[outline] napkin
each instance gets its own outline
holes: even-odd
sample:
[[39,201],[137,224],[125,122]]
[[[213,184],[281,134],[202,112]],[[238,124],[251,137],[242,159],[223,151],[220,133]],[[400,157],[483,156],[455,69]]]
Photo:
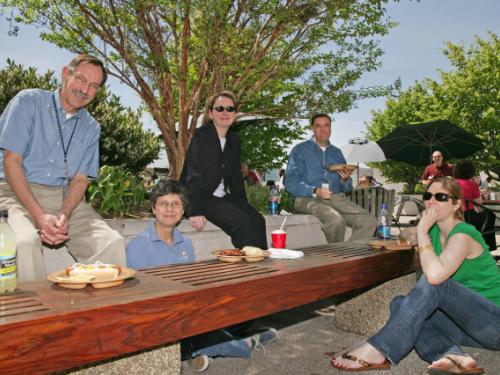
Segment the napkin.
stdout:
[[270,254],[269,258],[282,259],[295,259],[300,258],[304,256],[304,253],[301,251],[297,251],[285,249],[281,249],[271,248],[267,250]]

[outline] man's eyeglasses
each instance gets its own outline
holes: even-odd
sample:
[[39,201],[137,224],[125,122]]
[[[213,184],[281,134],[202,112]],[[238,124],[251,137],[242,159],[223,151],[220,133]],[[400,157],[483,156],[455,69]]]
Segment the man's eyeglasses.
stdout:
[[432,200],[430,199],[434,196],[435,200],[441,202],[447,202],[450,198],[453,199],[455,199],[453,197],[446,193],[439,192],[434,194],[433,194],[430,192],[425,192],[423,195],[423,200],[425,201]]
[[95,92],[97,92],[100,90],[101,86],[95,83],[89,83],[88,79],[80,73],[76,72],[72,69],[70,69],[72,75],[74,76],[75,80],[78,84],[86,87],[88,85],[91,90]]
[[231,113],[236,111],[236,107],[234,106],[225,106],[227,107],[221,106],[217,106],[213,108],[213,109],[218,112],[223,112],[224,110]]
[[165,201],[158,201],[155,205],[163,209],[170,208],[176,210],[177,210],[183,207],[183,206],[182,202],[178,201],[171,202]]

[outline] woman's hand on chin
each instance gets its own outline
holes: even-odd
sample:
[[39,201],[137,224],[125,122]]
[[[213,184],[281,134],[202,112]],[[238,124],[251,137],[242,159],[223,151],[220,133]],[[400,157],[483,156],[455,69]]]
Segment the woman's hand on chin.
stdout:
[[436,223],[437,215],[437,210],[434,208],[431,208],[424,210],[421,215],[421,218],[418,223],[417,227],[417,231],[424,233],[428,233],[428,232],[432,226]]
[[207,219],[203,216],[199,215],[201,216],[193,216],[189,218],[189,221],[192,227],[198,231],[201,231],[205,225],[207,221]]

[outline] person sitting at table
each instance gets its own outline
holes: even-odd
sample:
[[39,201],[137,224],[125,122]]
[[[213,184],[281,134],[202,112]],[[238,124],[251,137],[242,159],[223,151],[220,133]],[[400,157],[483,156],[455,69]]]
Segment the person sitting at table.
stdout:
[[421,359],[432,364],[428,368],[428,374],[482,374],[484,370],[477,367],[475,360],[463,351],[459,345],[487,348],[493,350],[500,350],[500,272],[481,235],[472,225],[463,222],[461,189],[458,183],[449,177],[432,181],[423,197],[425,209],[416,228],[416,235],[423,275],[407,296],[397,296],[391,303],[391,316],[385,326],[364,344],[346,353],[332,357],[331,364],[336,368],[347,371],[359,371],[389,369],[390,364],[396,365],[414,348]]
[[249,245],[267,249],[267,242],[265,221],[262,215],[249,204],[247,200],[240,165],[240,140],[237,134],[229,129],[236,119],[237,105],[234,94],[228,91],[224,91],[215,94],[207,100],[204,119],[204,125],[197,129],[189,146],[180,180],[186,188],[190,202],[186,213],[192,226],[198,231],[202,230],[208,219],[231,237],[232,242],[235,247],[240,248]]
[[495,219],[494,213],[474,205],[474,203],[478,204],[482,204],[483,200],[481,196],[479,186],[474,179],[475,171],[475,166],[471,161],[461,160],[454,166],[454,176],[457,182],[461,187],[464,201],[463,204],[463,208],[465,221],[475,226],[477,230],[481,232],[486,243],[488,244],[490,251],[497,250],[494,226],[496,217]]
[[422,184],[427,185],[431,183],[434,178],[445,177],[453,175],[453,165],[446,162],[441,151],[437,150],[432,153],[432,163],[426,167],[421,178]]
[[482,198],[480,193],[479,186],[473,179],[475,172],[475,168],[474,164],[470,161],[466,160],[460,160],[455,166],[453,172],[453,176],[458,184],[460,185],[462,191],[463,203],[463,208],[464,212],[470,210],[474,210],[474,204],[471,202],[482,204]]
[[481,179],[480,175],[474,175],[472,179],[479,187],[480,192],[483,199],[484,200],[488,200],[489,196],[489,184],[491,181],[491,177],[489,176],[484,180]]
[[[173,179],[168,179],[159,181],[150,194],[150,200],[155,219],[147,229],[130,242],[126,249],[127,261],[127,266],[134,269],[142,269],[180,263],[194,262],[195,255],[191,240],[184,237],[176,228],[182,217],[188,201],[185,190],[179,182]],[[258,346],[267,344],[277,340],[277,331],[273,328],[264,328],[247,338],[237,336],[241,327],[237,325],[187,339],[181,342],[181,349],[184,358],[188,358],[191,368],[198,373],[207,369],[212,358],[220,356],[250,358],[252,350]]]
[[358,180],[358,184],[356,185],[355,190],[366,189],[370,188],[375,186],[374,182],[374,178],[371,176],[364,175],[360,176]]
[[256,185],[261,183],[261,178],[257,171],[252,169],[253,170],[250,170],[247,163],[243,162],[241,164],[241,172],[243,177],[243,181],[248,183],[250,185]]

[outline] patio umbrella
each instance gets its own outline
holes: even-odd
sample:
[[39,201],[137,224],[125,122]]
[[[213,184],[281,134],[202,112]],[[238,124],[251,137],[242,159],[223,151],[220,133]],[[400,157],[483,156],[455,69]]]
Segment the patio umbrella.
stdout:
[[341,146],[340,148],[348,164],[349,163],[356,163],[358,167],[357,170],[357,177],[359,180],[359,163],[378,162],[386,160],[385,156],[382,150],[378,144],[374,142],[369,141],[365,139],[355,138],[348,141],[348,144]]
[[446,120],[437,120],[435,121],[411,125],[401,125],[396,128],[388,135],[377,141],[384,153],[387,159],[405,162],[415,166],[421,166],[429,164],[432,160],[432,153],[437,150],[441,151],[445,159],[456,158],[464,158],[484,148],[482,141],[478,138],[459,127]]

